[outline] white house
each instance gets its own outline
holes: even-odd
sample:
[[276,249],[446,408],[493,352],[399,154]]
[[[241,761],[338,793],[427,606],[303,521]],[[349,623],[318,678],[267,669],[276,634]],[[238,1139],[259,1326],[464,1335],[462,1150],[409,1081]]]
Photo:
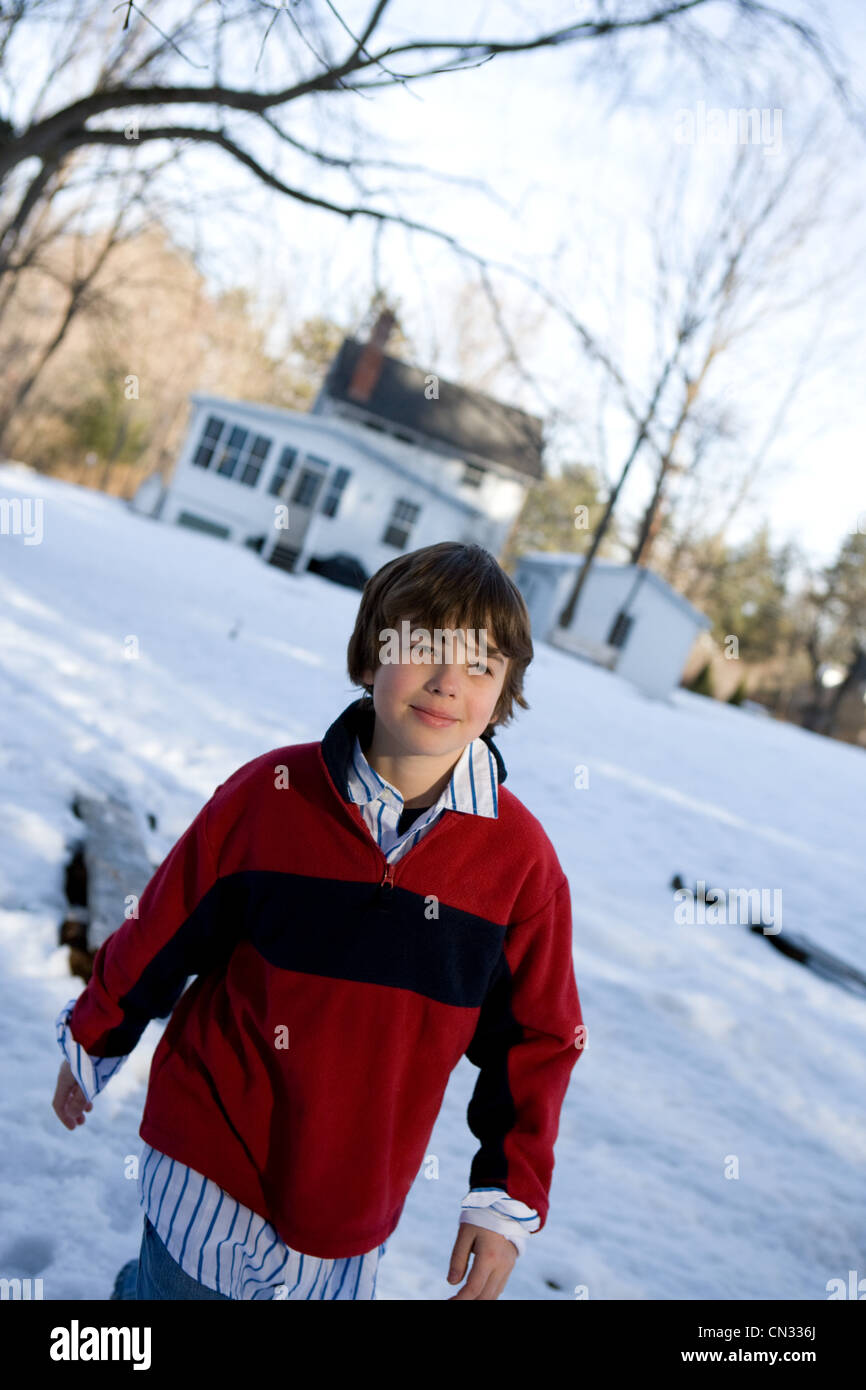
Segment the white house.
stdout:
[[367,343],[345,338],[311,411],[302,412],[195,392],[188,430],[169,485],[152,476],[144,481],[130,505],[165,522],[192,527],[256,549],[266,561],[294,573],[306,570],[310,561],[338,554],[354,556],[368,576],[401,552],[443,540],[473,541],[499,554],[531,484],[544,476],[542,422],[536,417],[385,355],[384,347],[395,319],[387,310],[380,315]]
[[567,552],[529,552],[518,559],[513,577],[525,600],[532,620],[533,636],[613,669],[648,695],[665,699],[677,685],[695,639],[700,630],[711,627],[711,620],[650,569],[596,558],[593,562],[569,627],[559,627],[559,617],[571,592],[584,557]]

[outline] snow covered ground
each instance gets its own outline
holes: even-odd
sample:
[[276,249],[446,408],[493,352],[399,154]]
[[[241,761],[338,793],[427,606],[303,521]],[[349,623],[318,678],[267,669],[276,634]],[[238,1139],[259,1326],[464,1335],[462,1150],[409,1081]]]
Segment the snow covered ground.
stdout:
[[[532,708],[497,735],[512,789],[544,823],[571,883],[576,974],[589,1038],[563,1107],[548,1223],[517,1263],[502,1298],[571,1299],[585,1285],[590,1299],[827,1299],[827,1281],[866,1275],[866,1002],[788,960],[744,926],[677,923],[671,875],[717,887],[782,890],[783,930],[801,931],[865,971],[866,757],[862,751],[678,690],[670,703],[650,702],[613,675],[538,642],[525,689]],[[344,655],[360,595],[312,575],[288,576],[237,546],[135,515],[120,501],[6,465],[0,469],[0,498],[43,498],[42,543],[0,533],[0,1010],[4,1082],[0,1094],[0,1276],[43,1277],[45,1298],[105,1299],[119,1266],[138,1252],[142,1219],[132,1167],[151,1058],[164,1023],[154,1023],[78,1129],[66,1131],[50,1108],[60,1059],[53,1023],[61,1004],[81,990],[56,939],[65,906],[62,871],[81,826],[70,809],[73,796],[116,776],[158,821],[149,846],[157,859],[167,852],[220,781],[246,760],[281,744],[314,740],[359,692],[348,683]],[[455,1291],[444,1281],[476,1142],[464,1119],[477,1071],[464,1057],[453,1074],[428,1151],[438,1157],[438,1179],[419,1173],[380,1269],[377,1298],[446,1299]],[[588,769],[589,786],[575,787],[576,766]]]

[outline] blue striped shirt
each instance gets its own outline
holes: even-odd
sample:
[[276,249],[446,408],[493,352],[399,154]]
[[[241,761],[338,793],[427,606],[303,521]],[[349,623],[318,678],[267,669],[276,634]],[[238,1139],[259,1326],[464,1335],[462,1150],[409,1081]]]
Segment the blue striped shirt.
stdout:
[[[237,1201],[207,1177],[144,1143],[139,1160],[139,1202],[169,1253],[190,1277],[232,1299],[374,1299],[378,1264],[388,1242],[362,1255],[333,1260],[306,1255],[288,1248],[268,1221]],[[455,765],[448,786],[402,835],[398,827],[405,804],[401,793],[370,766],[356,736],[348,780],[349,796],[358,805],[369,831],[389,862],[395,862],[411,849],[447,810],[496,818],[498,814],[498,783],[495,759],[481,737],[469,742]],[[459,1220],[505,1234],[522,1254],[532,1231],[538,1230],[538,1212],[496,1187],[471,1189],[462,1202]],[[74,1040],[67,1026],[75,997],[63,1007],[56,1020],[57,1042],[86,1098],[91,1101],[125,1062],[127,1057],[93,1058]]]

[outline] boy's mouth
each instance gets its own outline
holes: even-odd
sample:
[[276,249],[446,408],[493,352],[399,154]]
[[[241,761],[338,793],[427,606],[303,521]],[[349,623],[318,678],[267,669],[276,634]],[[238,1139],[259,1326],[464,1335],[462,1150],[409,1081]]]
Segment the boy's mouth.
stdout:
[[441,715],[424,707],[409,705],[423,722],[427,723],[432,727],[447,727],[459,721],[449,716]]

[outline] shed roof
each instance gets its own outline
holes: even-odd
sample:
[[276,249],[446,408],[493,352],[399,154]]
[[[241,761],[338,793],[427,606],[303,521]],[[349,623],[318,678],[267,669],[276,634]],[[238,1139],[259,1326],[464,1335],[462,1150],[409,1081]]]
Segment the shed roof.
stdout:
[[[676,590],[662,577],[647,567],[621,563],[607,559],[595,558],[592,566],[618,571],[628,572],[635,577],[641,569],[646,573],[646,581],[673,605],[690,617],[697,627],[707,629],[712,627],[712,620]],[[532,551],[518,556],[517,565],[526,564],[528,568],[548,568],[562,572],[570,570],[576,571],[582,566],[585,557],[571,552],[554,552]]]

